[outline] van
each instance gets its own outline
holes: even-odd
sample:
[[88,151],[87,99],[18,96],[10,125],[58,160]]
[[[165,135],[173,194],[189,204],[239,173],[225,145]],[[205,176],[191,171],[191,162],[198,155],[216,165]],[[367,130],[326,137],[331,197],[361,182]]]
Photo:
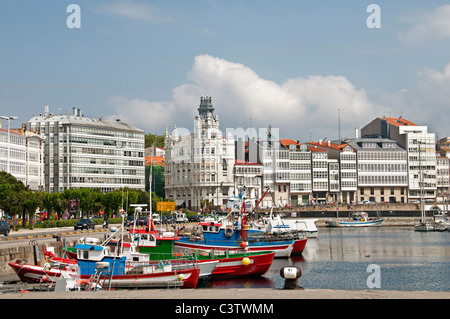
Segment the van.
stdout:
[[184,223],[188,222],[188,218],[187,218],[185,213],[179,212],[177,212],[175,218],[175,222],[178,223]]
[[157,224],[161,224],[160,215],[158,214],[152,214],[152,218],[155,225]]

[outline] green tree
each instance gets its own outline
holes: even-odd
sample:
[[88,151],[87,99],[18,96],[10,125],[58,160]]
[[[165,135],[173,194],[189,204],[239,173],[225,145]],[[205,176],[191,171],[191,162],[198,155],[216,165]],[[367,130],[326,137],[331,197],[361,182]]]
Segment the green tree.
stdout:
[[56,211],[61,211],[64,207],[64,202],[65,200],[62,194],[63,193],[44,193],[42,196],[42,206],[47,212],[47,220],[49,220],[52,214]]
[[17,214],[21,213],[23,208],[20,193],[26,190],[26,188],[22,182],[18,181],[15,177],[8,173],[2,171],[0,174],[0,209],[4,210],[7,216],[11,216],[13,220],[13,230],[15,230],[15,222]]
[[23,213],[24,213],[23,217],[24,225],[25,225],[27,220],[31,221],[30,222],[31,229],[35,228],[34,227],[35,220],[34,219],[35,213],[38,207],[41,207],[43,202],[42,198],[44,193],[40,192],[31,190],[26,190],[19,193],[23,203]]
[[146,134],[145,135],[145,148],[153,146],[157,147],[164,148],[164,135],[160,135],[148,133]]

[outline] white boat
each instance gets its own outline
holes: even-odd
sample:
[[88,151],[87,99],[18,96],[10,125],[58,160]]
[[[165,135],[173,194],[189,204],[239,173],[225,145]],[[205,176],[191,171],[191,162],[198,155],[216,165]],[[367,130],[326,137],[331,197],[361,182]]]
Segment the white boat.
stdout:
[[364,212],[354,212],[351,218],[346,220],[337,218],[332,220],[326,221],[327,225],[331,227],[366,227],[381,226],[384,220],[384,219],[379,216],[372,218],[368,218],[368,213]]
[[253,221],[249,223],[251,226],[250,231],[258,231],[275,234],[277,233],[296,232],[301,232],[305,234],[309,238],[316,238],[318,234],[318,230],[315,223],[318,219],[311,218],[309,219],[282,219],[279,214],[273,214],[271,210],[269,217],[263,217],[256,221]]

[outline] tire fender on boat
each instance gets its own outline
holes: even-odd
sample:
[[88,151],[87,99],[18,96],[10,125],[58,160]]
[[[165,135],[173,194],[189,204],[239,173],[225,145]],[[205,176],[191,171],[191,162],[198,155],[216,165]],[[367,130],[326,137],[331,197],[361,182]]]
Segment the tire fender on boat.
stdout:
[[231,226],[227,226],[224,232],[224,233],[226,237],[231,238],[234,232],[233,228]]

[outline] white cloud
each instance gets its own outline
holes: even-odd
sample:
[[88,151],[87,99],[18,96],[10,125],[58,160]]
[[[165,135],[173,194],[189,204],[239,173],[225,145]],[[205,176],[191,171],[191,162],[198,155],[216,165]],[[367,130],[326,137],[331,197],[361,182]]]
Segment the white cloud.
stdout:
[[354,127],[367,123],[375,116],[379,116],[380,107],[369,101],[364,89],[357,89],[344,76],[323,76],[319,75],[302,78],[289,79],[281,85],[272,81],[261,78],[256,72],[244,65],[205,54],[196,57],[192,68],[188,74],[188,78],[192,83],[179,86],[172,90],[172,100],[155,102],[138,99],[114,98],[111,102],[117,113],[116,117],[149,131],[154,127],[162,128],[167,125],[171,131],[173,124],[193,130],[193,119],[196,114],[201,95],[211,95],[223,132],[228,128],[248,128],[251,119],[252,126],[258,129],[270,126],[280,129],[281,136],[295,138],[306,141],[311,133],[316,138],[327,136],[330,139],[338,137],[338,107],[341,111],[341,137],[353,136]]
[[411,44],[416,44],[429,41],[437,41],[450,38],[450,5],[446,5],[435,8],[434,10],[418,14],[414,14],[403,20],[413,25],[400,35],[402,40]]
[[401,115],[405,118],[419,125],[428,125],[429,131],[437,133],[441,136],[446,136],[450,135],[450,130],[448,124],[450,121],[450,63],[444,67],[442,71],[431,69],[425,69],[417,73],[418,78],[416,82],[411,88],[402,90],[398,92],[390,94],[385,92],[378,92],[377,97],[381,103],[387,105],[396,110],[396,114],[385,113],[386,115],[397,116]]
[[154,23],[160,23],[169,22],[173,20],[164,10],[158,8],[150,4],[146,3],[142,3],[136,2],[129,0],[119,0],[114,2],[107,2],[96,6],[94,12],[104,13],[119,16],[125,18],[136,20],[140,20],[149,22]]
[[446,85],[450,84],[450,65],[449,63],[446,67],[445,65],[443,72],[441,72],[431,69],[426,69],[422,71],[418,72],[418,75],[422,77],[425,81],[431,83],[435,85],[440,85],[444,84],[446,89],[448,90],[450,88]]

